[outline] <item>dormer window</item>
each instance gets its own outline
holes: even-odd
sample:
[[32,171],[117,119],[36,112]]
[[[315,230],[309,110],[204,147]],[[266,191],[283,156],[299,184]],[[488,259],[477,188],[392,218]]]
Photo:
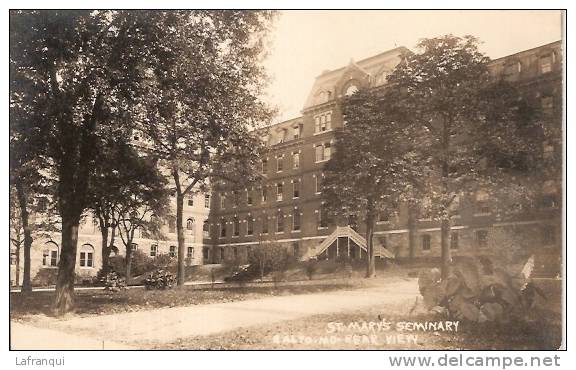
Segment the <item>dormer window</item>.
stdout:
[[554,55],[555,54],[551,53],[550,54],[544,55],[539,58],[539,63],[540,73],[543,74],[551,72],[554,61]]
[[521,72],[522,66],[520,62],[516,61],[515,62],[511,62],[505,65],[504,68],[504,77],[507,78],[514,77]]

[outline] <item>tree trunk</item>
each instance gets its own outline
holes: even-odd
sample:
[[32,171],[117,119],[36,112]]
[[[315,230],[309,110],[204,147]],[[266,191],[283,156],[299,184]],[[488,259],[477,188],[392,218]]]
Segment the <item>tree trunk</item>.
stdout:
[[100,224],[101,236],[101,245],[102,265],[102,269],[104,274],[108,273],[109,267],[108,257],[110,252],[110,250],[108,246],[108,237],[109,231],[108,227],[101,225]]
[[21,242],[22,241],[18,240],[18,244],[16,248],[16,255],[15,278],[15,284],[17,288],[20,284],[20,264]]
[[441,276],[443,280],[450,275],[450,266],[451,260],[449,244],[450,221],[449,214],[449,207],[450,205],[448,201],[449,189],[449,164],[448,160],[450,144],[450,127],[451,119],[445,118],[443,122],[442,145],[442,156],[441,160],[442,178],[442,183],[441,181],[443,200],[442,198],[441,221]]
[[63,213],[62,218],[62,234],[61,249],[58,273],[56,285],[56,294],[54,308],[56,315],[62,315],[73,310],[74,304],[74,291],[75,269],[78,239],[79,217],[72,217]]
[[178,249],[178,253],[177,286],[183,286],[185,281],[185,241],[183,227],[183,209],[184,195],[178,191],[176,198],[176,225],[177,231]]
[[450,274],[451,255],[450,250],[449,240],[450,234],[450,219],[443,216],[441,223],[441,248],[442,264],[441,275],[442,279],[447,278]]
[[126,247],[126,251],[125,272],[126,285],[129,285],[131,282],[131,276],[132,256],[132,244],[131,239],[130,241]]
[[18,204],[19,204],[21,221],[24,234],[24,266],[22,288],[21,292],[32,292],[31,281],[31,249],[33,241],[29,221],[29,215],[27,207],[27,195],[22,182],[23,181],[17,180],[15,184],[17,192]]
[[374,245],[373,241],[374,227],[376,217],[375,213],[370,204],[369,203],[366,219],[366,232],[367,254],[367,265],[366,278],[372,278],[376,276],[375,266]]
[[417,243],[416,239],[417,231],[417,216],[414,207],[409,206],[408,211],[408,230],[409,230],[408,234],[409,256],[409,261],[413,262],[415,255],[416,243]]

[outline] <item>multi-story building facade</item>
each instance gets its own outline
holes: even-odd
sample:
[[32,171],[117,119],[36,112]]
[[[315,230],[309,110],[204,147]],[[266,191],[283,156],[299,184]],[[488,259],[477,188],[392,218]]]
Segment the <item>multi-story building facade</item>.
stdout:
[[[210,211],[211,199],[210,193],[204,193],[193,189],[184,201],[183,220],[186,256],[186,262],[188,266],[202,264],[204,260],[202,253],[204,238],[208,237],[208,216]],[[76,270],[77,281],[89,280],[95,276],[102,266],[102,238],[98,223],[91,213],[87,212],[81,223],[79,230],[76,264]],[[51,281],[57,271],[60,255],[60,249],[61,235],[57,232],[48,233],[40,231],[35,234],[31,252],[31,278],[33,285],[46,284],[46,281]],[[137,229],[132,244],[134,250],[138,250],[152,258],[162,255],[168,255],[173,258],[177,259],[178,247],[176,228],[176,201],[174,195],[170,199],[170,209],[173,211],[161,220],[162,224],[160,231],[161,238],[156,239],[145,230]],[[23,267],[24,261],[22,249],[18,259],[16,249],[11,244],[11,260],[10,277],[11,285],[21,284],[23,277]],[[144,154],[149,148],[150,143],[145,140],[141,134],[135,133],[132,139],[133,145]],[[125,245],[117,229],[111,255],[125,255]],[[34,225],[46,215],[40,214],[31,214],[30,224]]]
[[[357,62],[351,61],[348,66],[332,71],[326,71],[317,77],[303,108],[302,116],[270,126],[261,136],[270,150],[262,160],[263,182],[244,189],[234,189],[223,183],[215,184],[210,219],[210,237],[204,250],[205,263],[227,260],[245,261],[252,247],[261,243],[271,241],[285,245],[290,252],[304,259],[316,256],[335,257],[344,254],[353,258],[362,258],[366,251],[362,225],[352,227],[328,223],[323,208],[322,188],[323,168],[333,153],[335,132],[344,125],[338,98],[352,93],[361,88],[375,88],[386,84],[386,77],[410,50],[400,47]],[[520,242],[518,235],[537,249],[543,250],[558,271],[561,241],[561,179],[552,179],[542,183],[544,203],[538,212],[508,220],[492,212],[489,194],[481,190],[472,194],[463,194],[459,202],[458,211],[452,220],[451,247],[453,255],[488,254],[496,248]],[[504,78],[518,84],[526,99],[532,104],[541,105],[546,114],[547,124],[562,127],[562,57],[560,41],[491,61],[489,68],[495,79]],[[440,228],[438,222],[423,216],[412,218],[406,207],[400,207],[393,216],[382,215],[378,221],[375,236],[376,256],[415,257],[436,257],[440,255]],[[562,152],[562,139],[560,134],[555,142],[544,142],[544,153]]]

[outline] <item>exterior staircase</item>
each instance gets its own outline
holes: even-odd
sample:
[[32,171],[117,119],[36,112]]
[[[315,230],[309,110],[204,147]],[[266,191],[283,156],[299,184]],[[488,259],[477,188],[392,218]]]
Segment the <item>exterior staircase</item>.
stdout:
[[[349,226],[337,226],[334,231],[323,240],[318,246],[309,248],[307,252],[301,258],[303,261],[319,255],[332,245],[339,237],[347,237],[355,243],[365,252],[367,252],[367,246],[366,239]],[[374,253],[375,257],[386,258],[395,258],[395,256],[389,251],[383,247],[375,244],[375,248]]]

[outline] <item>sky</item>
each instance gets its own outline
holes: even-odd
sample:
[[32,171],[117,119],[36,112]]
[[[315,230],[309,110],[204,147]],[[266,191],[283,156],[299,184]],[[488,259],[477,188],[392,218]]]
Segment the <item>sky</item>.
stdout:
[[510,11],[504,10],[484,11],[465,11],[461,10],[447,11],[434,10],[424,11],[368,10],[326,11],[295,11],[281,11],[270,35],[270,51],[264,63],[271,78],[266,100],[278,108],[279,114],[275,121],[279,122],[299,116],[315,77],[325,71],[347,66],[352,58],[357,61],[402,45],[414,51],[417,43],[421,38],[434,37],[450,33],[457,36],[470,35],[478,37],[482,42],[480,49],[493,59],[562,39],[561,11]]

